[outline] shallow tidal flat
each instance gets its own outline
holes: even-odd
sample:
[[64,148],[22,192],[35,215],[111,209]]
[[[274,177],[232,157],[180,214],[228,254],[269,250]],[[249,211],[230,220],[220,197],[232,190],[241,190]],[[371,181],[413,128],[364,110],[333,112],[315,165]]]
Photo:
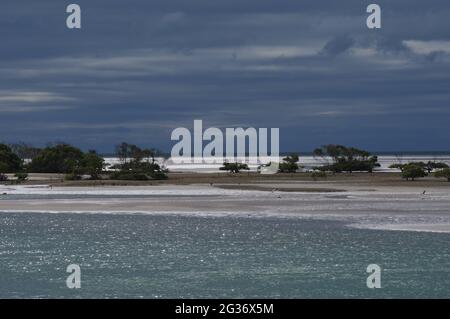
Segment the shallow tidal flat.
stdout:
[[174,184],[165,184],[149,186],[54,186],[43,185],[0,186],[0,212],[93,213],[130,214],[170,214],[216,216],[276,217],[285,218],[325,218],[335,220],[343,220],[353,227],[385,229],[450,232],[450,187],[445,183],[433,184],[429,186],[425,184],[400,182],[391,186],[386,186],[384,181],[377,183],[360,180],[342,180],[326,181],[286,180],[252,181],[244,180],[238,183],[201,183],[188,185]]
[[[425,195],[421,184],[393,186],[342,183],[334,181],[319,182],[271,180],[271,182],[177,185],[129,186],[53,186],[43,185],[1,186],[0,207],[0,254],[2,258],[2,275],[0,279],[0,297],[7,298],[222,298],[360,298],[450,297],[450,192],[446,184],[426,188]],[[65,286],[66,266],[73,263],[79,264],[82,270],[82,289],[70,290]],[[366,267],[374,262],[382,268],[382,289],[368,289],[366,285]]]

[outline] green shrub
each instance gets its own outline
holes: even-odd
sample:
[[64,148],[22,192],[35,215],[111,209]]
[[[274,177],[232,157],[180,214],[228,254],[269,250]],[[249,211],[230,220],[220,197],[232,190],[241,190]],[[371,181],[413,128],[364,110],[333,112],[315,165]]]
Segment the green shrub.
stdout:
[[402,173],[402,177],[407,180],[411,180],[413,181],[417,178],[424,177],[427,175],[425,171],[425,167],[420,166],[415,164],[408,164],[403,167]]
[[38,155],[34,158],[28,167],[29,172],[42,173],[63,173],[70,174],[80,168],[83,157],[83,152],[79,149],[67,144],[59,144],[54,146],[48,147],[40,151]]
[[450,167],[445,163],[443,162],[434,162],[428,161],[427,165],[426,163],[426,168],[429,174],[434,170],[445,169]]
[[450,168],[445,168],[441,170],[440,170],[436,172],[435,172],[434,176],[437,178],[447,178],[447,179],[450,183]]
[[80,170],[84,173],[90,175],[90,179],[92,180],[96,180],[101,179],[100,175],[105,167],[105,162],[103,158],[98,155],[95,151],[88,151],[90,152],[84,154],[80,163]]
[[229,172],[232,173],[238,173],[242,170],[249,170],[249,168],[247,164],[243,163],[234,163],[224,162],[222,167],[218,168],[221,170],[224,170]]
[[0,173],[13,173],[22,169],[22,160],[14,153],[13,152],[10,147],[4,144],[0,144]]
[[23,172],[19,172],[14,175],[19,183],[22,182],[26,181],[28,178],[28,174]]
[[118,171],[110,175],[110,179],[127,180],[138,180],[161,179],[167,179],[166,173],[155,160],[155,156],[159,153],[155,149],[142,149],[135,145],[126,143],[122,143],[116,147],[116,156],[120,159],[120,163],[110,167],[113,169],[117,169]]
[[159,180],[164,180],[168,178],[165,172],[160,170],[156,171],[153,171],[150,175],[152,179]]
[[295,173],[301,167],[298,165],[299,157],[298,155],[288,155],[287,157],[283,158],[283,163],[282,161],[279,165],[279,172],[284,173]]
[[317,149],[313,153],[314,157],[319,157],[328,162],[331,157],[332,163],[319,168],[317,168],[323,171],[331,171],[336,173],[343,172],[365,171],[369,172],[373,172],[374,168],[380,167],[377,156],[373,156],[367,151],[347,146],[330,144]]

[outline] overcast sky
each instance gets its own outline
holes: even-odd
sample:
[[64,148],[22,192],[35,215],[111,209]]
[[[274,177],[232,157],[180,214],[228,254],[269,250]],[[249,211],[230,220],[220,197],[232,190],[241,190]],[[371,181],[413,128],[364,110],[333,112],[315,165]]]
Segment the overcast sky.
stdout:
[[[194,119],[202,119],[205,126],[230,127],[280,127],[281,151],[308,151],[325,143],[338,143],[365,148],[374,151],[417,150],[450,150],[450,2],[446,0],[397,0],[393,1],[335,0],[183,0],[119,1],[75,0],[71,2],[50,0],[4,1],[0,4],[0,141],[9,143],[23,141],[39,145],[57,141],[67,141],[85,149],[93,148],[110,153],[116,143],[124,141],[171,150],[170,132],[178,126],[191,127]],[[366,5],[377,2],[382,8],[382,30],[369,30],[366,26]],[[69,30],[66,26],[66,5],[76,3],[82,7],[82,30]]]

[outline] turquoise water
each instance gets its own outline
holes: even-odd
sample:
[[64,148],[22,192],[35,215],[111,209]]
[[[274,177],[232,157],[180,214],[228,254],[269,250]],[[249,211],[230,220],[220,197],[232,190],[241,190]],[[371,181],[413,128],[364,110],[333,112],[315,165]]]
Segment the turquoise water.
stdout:
[[[266,298],[336,298],[359,297],[367,298],[390,297],[429,297],[450,298],[450,234],[388,231],[353,229],[340,222],[319,220],[265,218],[138,215],[2,213],[0,219],[0,298],[30,297],[71,298],[78,297],[123,298],[243,298],[247,297]],[[366,284],[366,266],[373,263],[382,267],[381,289],[367,289]],[[73,263],[81,265],[81,289],[68,289],[65,283],[67,266]]]

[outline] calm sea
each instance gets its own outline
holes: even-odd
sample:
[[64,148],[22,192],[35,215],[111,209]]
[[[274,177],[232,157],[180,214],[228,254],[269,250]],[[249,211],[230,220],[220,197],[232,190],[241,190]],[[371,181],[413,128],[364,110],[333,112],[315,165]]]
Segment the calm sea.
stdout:
[[[117,298],[221,298],[267,298],[345,298],[352,297],[375,298],[381,297],[450,298],[450,234],[353,229],[340,222],[290,218],[209,217],[144,215],[68,214],[24,213],[0,213],[0,298],[30,297],[35,298]],[[368,289],[366,285],[366,267],[370,264],[377,264],[382,268],[380,289]],[[81,289],[68,289],[65,282],[68,275],[65,268],[70,264],[78,264],[81,268]]]

